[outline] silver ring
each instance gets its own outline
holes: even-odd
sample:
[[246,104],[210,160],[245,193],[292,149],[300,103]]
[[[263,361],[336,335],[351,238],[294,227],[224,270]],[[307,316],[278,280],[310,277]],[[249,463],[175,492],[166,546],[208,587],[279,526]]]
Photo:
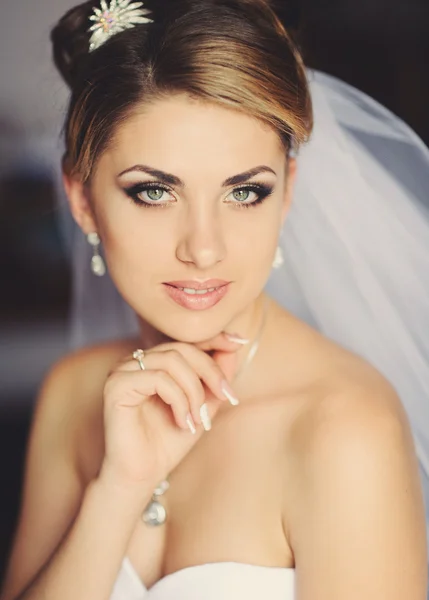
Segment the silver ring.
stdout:
[[139,364],[141,370],[145,370],[145,367],[142,360],[144,357],[144,351],[140,349],[137,349],[133,354],[133,359],[137,360]]

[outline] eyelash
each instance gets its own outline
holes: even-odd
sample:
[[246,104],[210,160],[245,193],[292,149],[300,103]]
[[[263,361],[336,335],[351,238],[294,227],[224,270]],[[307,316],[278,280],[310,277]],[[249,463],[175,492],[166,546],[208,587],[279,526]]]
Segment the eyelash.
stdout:
[[[147,183],[140,183],[124,189],[125,193],[129,196],[136,205],[143,208],[149,208],[153,207],[158,208],[167,208],[172,202],[159,202],[153,201],[152,203],[141,200],[137,195],[150,189],[162,190],[168,193],[172,193],[172,190],[164,185],[156,182],[149,182]],[[272,194],[274,188],[268,185],[255,183],[233,189],[230,194],[240,191],[247,191],[256,193],[258,197],[254,202],[244,202],[236,201],[231,203],[237,205],[241,208],[246,208],[254,207],[264,202],[264,200]]]

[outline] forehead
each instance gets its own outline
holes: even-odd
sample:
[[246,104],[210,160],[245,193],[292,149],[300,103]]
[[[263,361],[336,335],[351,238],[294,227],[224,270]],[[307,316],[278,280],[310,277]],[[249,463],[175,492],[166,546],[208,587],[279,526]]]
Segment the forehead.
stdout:
[[215,104],[193,99],[185,95],[175,95],[140,107],[118,127],[112,145],[106,152],[102,160],[106,165],[119,171],[137,162],[168,170],[173,173],[184,174],[191,168],[205,168],[210,171],[220,173],[240,172],[259,164],[267,164],[275,168],[280,166],[285,158],[285,151],[276,132],[269,126],[257,119],[242,112]]

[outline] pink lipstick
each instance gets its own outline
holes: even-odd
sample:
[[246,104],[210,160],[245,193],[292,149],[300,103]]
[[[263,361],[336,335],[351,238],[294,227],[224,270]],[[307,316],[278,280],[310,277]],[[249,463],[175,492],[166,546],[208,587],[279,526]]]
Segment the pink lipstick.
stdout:
[[229,287],[229,282],[222,280],[213,279],[202,282],[194,281],[176,281],[164,283],[167,294],[178,304],[183,307],[192,310],[204,310],[214,306],[227,294]]

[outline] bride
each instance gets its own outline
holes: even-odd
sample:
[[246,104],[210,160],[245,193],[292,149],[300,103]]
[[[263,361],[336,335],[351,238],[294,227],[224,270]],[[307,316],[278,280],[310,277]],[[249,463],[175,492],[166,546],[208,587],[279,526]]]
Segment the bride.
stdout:
[[[429,229],[426,208],[418,199],[428,163],[426,149],[404,124],[367,97],[324,75],[305,72],[300,56],[277,16],[264,0],[151,0],[144,3],[119,0],[93,8],[92,0],[69,11],[52,31],[55,63],[72,91],[65,127],[64,185],[74,219],[82,232],[74,256],[83,258],[82,239],[92,255],[76,273],[75,346],[98,339],[55,363],[40,390],[29,443],[22,507],[1,600],[146,600],[262,598],[279,599],[424,600],[427,592],[427,555],[425,503],[428,492],[428,387],[427,296],[423,277],[427,274]],[[406,164],[411,163],[409,188],[389,166]],[[93,288],[100,304],[87,304]],[[122,308],[108,284],[111,280],[120,296]],[[119,329],[128,335],[107,342]],[[83,276],[92,267],[93,285]]]

